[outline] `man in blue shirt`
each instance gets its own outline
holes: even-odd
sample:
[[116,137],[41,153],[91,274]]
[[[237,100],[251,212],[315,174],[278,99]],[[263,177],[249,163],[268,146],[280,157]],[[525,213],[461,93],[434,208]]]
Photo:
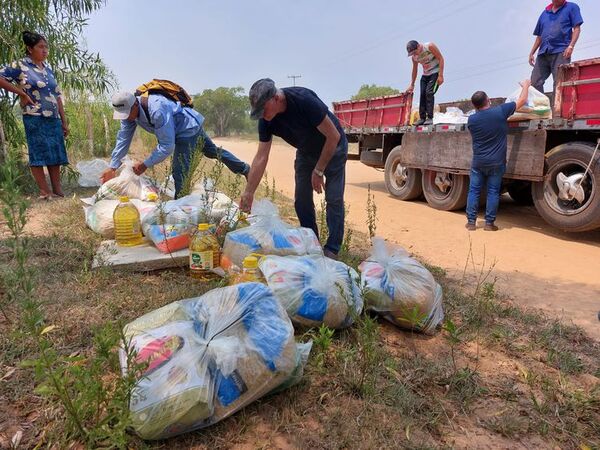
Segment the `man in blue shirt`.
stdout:
[[[580,35],[580,28],[583,22],[579,7],[577,4],[563,0],[552,0],[551,4],[547,6],[540,16],[533,33],[536,38],[529,57],[530,65],[534,66],[531,77],[532,86],[540,92],[544,93],[544,84],[551,73],[554,81],[554,91],[556,87],[559,65],[570,63],[572,54],[576,43]],[[534,56],[538,50],[537,58]]]
[[114,177],[122,159],[127,155],[133,136],[138,125],[156,136],[158,143],[151,155],[143,161],[134,165],[134,171],[138,176],[145,172],[148,168],[160,163],[173,154],[172,171],[175,187],[175,197],[178,198],[189,171],[193,152],[199,139],[202,139],[203,145],[202,151],[208,158],[219,159],[234,173],[247,176],[249,165],[241,161],[229,152],[216,146],[203,129],[204,117],[192,108],[184,107],[179,103],[158,94],[145,97],[137,97],[129,92],[117,92],[112,99],[114,118],[121,120],[121,125],[108,169],[102,174],[101,179],[103,183]]
[[326,218],[329,234],[323,250],[326,256],[336,259],[342,243],[344,231],[344,204],[345,170],[348,146],[347,140],[339,121],[313,91],[302,87],[292,87],[277,89],[271,79],[266,78],[256,81],[251,88],[249,94],[252,110],[251,117],[258,120],[259,144],[257,153],[250,168],[246,189],[242,196],[240,206],[242,210],[250,211],[255,192],[265,171],[274,135],[278,136],[297,149],[295,163],[295,209],[301,226],[312,229],[318,237],[315,208],[313,200],[313,190],[319,193],[325,190]]
[[473,94],[471,101],[477,112],[469,117],[467,125],[472,137],[473,158],[472,159],[469,190],[466,211],[468,221],[465,227],[470,231],[475,231],[481,190],[483,185],[487,184],[487,194],[484,231],[497,231],[498,228],[495,223],[502,185],[502,180],[506,167],[507,143],[508,124],[506,120],[527,102],[530,80],[526,80],[521,83],[522,89],[520,96],[516,102],[509,102],[492,108],[489,98],[485,92],[479,91]]

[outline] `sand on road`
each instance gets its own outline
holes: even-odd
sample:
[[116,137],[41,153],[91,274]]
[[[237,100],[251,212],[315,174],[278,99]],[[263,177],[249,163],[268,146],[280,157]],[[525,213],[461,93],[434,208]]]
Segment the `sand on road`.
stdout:
[[[485,262],[485,266],[495,263],[492,276],[496,278],[496,289],[521,305],[539,308],[555,316],[580,326],[596,338],[600,338],[600,322],[597,315],[600,310],[600,230],[578,234],[560,232],[544,222],[533,208],[515,205],[508,196],[503,196],[497,220],[499,232],[484,232],[481,228],[471,233],[464,228],[466,220],[463,212],[443,212],[429,207],[424,201],[404,202],[390,196],[385,188],[383,172],[366,166],[357,161],[349,161],[347,165],[345,199],[349,207],[349,223],[358,230],[365,232],[367,189],[370,185],[377,207],[377,234],[396,242],[429,263],[445,268],[452,277],[462,277],[470,247],[476,267],[469,264],[468,273],[473,276]],[[270,178],[275,177],[277,189],[282,191],[286,196],[293,197],[294,187],[293,165],[295,150],[284,144],[273,144],[267,169]],[[251,162],[257,147],[257,142],[230,138],[214,140],[220,145],[231,151],[241,159]],[[321,201],[315,196],[315,204]]]

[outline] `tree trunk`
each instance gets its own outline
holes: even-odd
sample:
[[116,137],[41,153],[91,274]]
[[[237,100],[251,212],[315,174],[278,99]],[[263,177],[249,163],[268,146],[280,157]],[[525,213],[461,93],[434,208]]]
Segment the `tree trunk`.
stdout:
[[8,156],[8,144],[5,137],[3,125],[2,121],[0,119],[0,163],[4,163],[6,160]]
[[92,112],[90,108],[86,108],[87,128],[87,133],[90,155],[94,156],[94,139],[93,120],[93,116]]
[[102,115],[103,119],[105,134],[105,151],[103,156],[108,156],[111,148],[110,135],[109,127],[107,119],[105,114],[103,113]]

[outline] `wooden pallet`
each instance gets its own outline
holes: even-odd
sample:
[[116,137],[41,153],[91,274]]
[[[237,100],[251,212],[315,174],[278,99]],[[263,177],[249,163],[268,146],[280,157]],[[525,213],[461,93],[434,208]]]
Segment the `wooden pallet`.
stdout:
[[110,266],[115,269],[126,271],[135,271],[140,272],[158,270],[176,267],[187,267],[189,259],[189,250],[186,248],[170,254],[166,254],[162,253],[147,240],[142,245],[131,247],[119,247],[114,240],[108,240],[101,243],[94,257],[92,267],[93,269],[101,267]]

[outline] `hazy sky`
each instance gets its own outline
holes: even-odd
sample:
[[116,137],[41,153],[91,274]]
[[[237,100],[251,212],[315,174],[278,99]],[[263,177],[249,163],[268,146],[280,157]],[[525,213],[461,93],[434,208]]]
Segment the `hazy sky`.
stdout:
[[[399,0],[295,0],[255,0],[251,1],[217,0],[108,0],[107,5],[91,17],[85,36],[89,49],[99,53],[115,74],[122,88],[130,90],[152,78],[166,78],[178,82],[191,93],[221,86],[241,86],[247,91],[255,79],[271,76],[280,87],[293,84],[288,75],[302,75],[297,84],[312,88],[327,103],[349,99],[363,83],[387,85],[404,90],[410,82],[411,62],[406,56],[405,45],[408,40],[431,41],[438,45],[446,59],[446,83],[437,94],[436,101],[448,101],[469,97],[476,90],[486,90],[491,96],[506,96],[516,88],[519,80],[531,76],[527,58],[533,42],[533,29],[541,12],[550,0],[430,0],[426,2]],[[574,59],[600,57],[600,0],[578,0],[584,20],[581,37],[574,54]]]

